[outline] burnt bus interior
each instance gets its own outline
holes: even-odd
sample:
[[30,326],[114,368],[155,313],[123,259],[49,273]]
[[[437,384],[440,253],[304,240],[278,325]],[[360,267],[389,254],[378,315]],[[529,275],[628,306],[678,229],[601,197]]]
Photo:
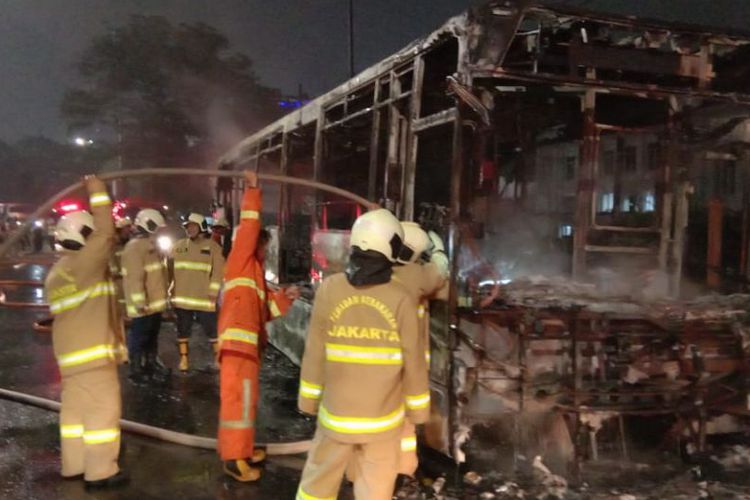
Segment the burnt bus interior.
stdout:
[[[642,20],[613,17],[520,1],[505,1],[482,4],[242,142],[222,159],[220,168],[249,168],[321,180],[375,200],[405,220],[416,220],[445,237],[452,262],[450,301],[432,304],[432,374],[435,421],[425,429],[427,443],[463,461],[465,451],[481,454],[468,437],[471,431],[491,434],[519,453],[543,454],[574,468],[605,453],[628,457],[634,440],[632,419],[653,418],[652,435],[669,442],[691,441],[699,449],[705,448],[713,419],[724,414],[745,423],[750,409],[736,403],[748,389],[748,345],[735,317],[696,313],[688,301],[705,290],[742,291],[747,290],[750,211],[748,188],[750,121],[750,36]],[[347,230],[360,211],[351,204],[300,188],[281,186],[264,192],[265,214],[279,227],[281,243],[276,272],[281,282],[315,281],[344,267]],[[669,314],[652,306],[670,301]],[[238,196],[228,191],[222,195],[228,204]]]

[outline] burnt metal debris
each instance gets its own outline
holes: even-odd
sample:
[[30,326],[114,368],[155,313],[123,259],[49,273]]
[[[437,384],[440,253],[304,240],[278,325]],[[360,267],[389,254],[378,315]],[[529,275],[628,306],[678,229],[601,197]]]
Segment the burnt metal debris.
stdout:
[[[249,169],[326,181],[379,202],[406,220],[418,220],[446,238],[453,263],[448,303],[432,303],[432,374],[435,423],[426,429],[426,442],[460,460],[472,425],[492,420],[507,419],[516,453],[558,454],[574,465],[600,455],[602,428],[620,456],[629,456],[628,419],[634,416],[671,417],[666,438],[703,451],[710,433],[744,428],[750,415],[748,375],[750,297],[743,295],[697,297],[705,291],[745,292],[750,274],[750,198],[747,183],[750,161],[750,34],[573,10],[549,3],[510,0],[487,2],[447,21],[442,27],[241,142],[221,159],[220,169]],[[275,273],[281,281],[318,280],[342,268],[347,231],[360,208],[311,191],[284,186],[268,191],[266,208],[279,228],[280,248]],[[283,348],[293,358],[300,355],[307,307],[302,304],[291,325],[275,327],[298,339]],[[230,205],[238,194],[225,186],[223,201]]]

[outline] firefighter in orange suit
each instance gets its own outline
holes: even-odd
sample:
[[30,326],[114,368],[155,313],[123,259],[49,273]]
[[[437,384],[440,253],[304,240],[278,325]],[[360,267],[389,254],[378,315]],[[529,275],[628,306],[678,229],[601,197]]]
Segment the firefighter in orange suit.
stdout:
[[296,499],[301,500],[335,499],[348,464],[354,467],[354,492],[357,499],[382,500],[391,499],[397,474],[402,432],[407,417],[414,424],[424,423],[429,415],[430,399],[424,341],[418,333],[417,306],[404,286],[392,280],[392,265],[399,253],[403,238],[403,230],[398,220],[387,210],[379,209],[360,216],[352,227],[350,260],[345,273],[334,275],[324,280],[316,295],[301,370],[299,408],[304,412],[318,415],[317,431],[305,465]]
[[[394,267],[393,280],[403,285],[409,292],[412,298],[418,305],[417,313],[421,340],[426,347],[425,358],[429,372],[430,351],[429,300],[433,298],[447,299],[448,262],[442,241],[435,233],[427,234],[416,222],[401,222],[404,233],[404,243],[400,252],[397,265]],[[413,477],[418,467],[417,441],[414,423],[407,420],[401,442],[401,452],[398,473]]]
[[109,263],[115,244],[115,228],[112,218],[111,202],[103,182],[94,177],[87,177],[85,182],[90,198],[91,212],[75,212],[61,218],[55,232],[56,241],[63,249],[63,255],[51,270],[46,280],[45,287],[54,319],[52,336],[54,351],[62,378],[60,425],[62,461],[62,476],[66,478],[83,477],[87,488],[111,487],[123,484],[127,478],[119,469],[121,395],[117,367],[126,357],[122,321],[115,299],[115,288],[110,276]]
[[218,325],[220,349],[220,418],[218,436],[218,449],[226,474],[241,482],[255,481],[261,477],[260,469],[251,466],[265,460],[265,451],[254,448],[256,410],[259,392],[259,373],[263,348],[266,343],[265,323],[282,315],[299,295],[299,289],[293,287],[273,293],[266,285],[263,264],[270,234],[261,228],[260,213],[262,208],[261,191],[257,187],[257,175],[253,172],[246,172],[246,187],[241,208],[241,218],[232,248],[226,263],[223,296]]

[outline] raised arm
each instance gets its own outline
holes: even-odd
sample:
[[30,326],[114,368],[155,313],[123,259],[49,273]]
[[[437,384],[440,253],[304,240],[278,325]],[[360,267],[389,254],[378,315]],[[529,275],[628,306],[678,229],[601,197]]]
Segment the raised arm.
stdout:
[[98,269],[102,266],[108,267],[115,244],[116,234],[112,213],[112,202],[108,194],[106,186],[103,181],[94,176],[87,176],[84,181],[89,197],[91,213],[93,217],[95,227],[92,233],[86,240],[86,244],[80,251],[79,255],[89,263],[92,269]]
[[241,207],[240,221],[232,247],[226,263],[226,276],[231,279],[237,277],[246,266],[250,259],[254,258],[261,229],[260,215],[262,208],[261,190],[257,186],[257,175],[253,172],[246,172],[246,186]]

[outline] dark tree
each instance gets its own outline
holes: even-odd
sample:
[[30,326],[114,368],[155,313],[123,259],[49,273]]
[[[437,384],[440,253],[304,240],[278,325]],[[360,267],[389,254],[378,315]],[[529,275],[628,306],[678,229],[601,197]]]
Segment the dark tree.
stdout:
[[68,90],[62,104],[62,114],[71,131],[95,130],[115,146],[125,169],[152,166],[200,166],[213,163],[216,157],[249,133],[278,116],[278,91],[265,87],[259,83],[249,58],[230,50],[228,39],[213,28],[202,23],[174,25],[159,16],[133,16],[128,24],[113,28],[93,40],[77,65],[82,84],[77,88]]

